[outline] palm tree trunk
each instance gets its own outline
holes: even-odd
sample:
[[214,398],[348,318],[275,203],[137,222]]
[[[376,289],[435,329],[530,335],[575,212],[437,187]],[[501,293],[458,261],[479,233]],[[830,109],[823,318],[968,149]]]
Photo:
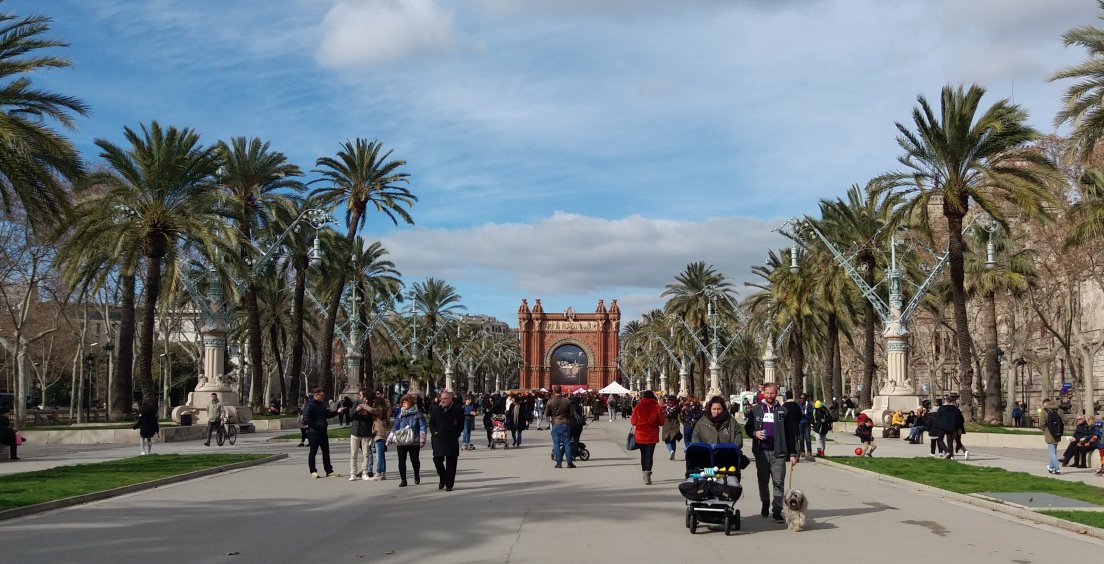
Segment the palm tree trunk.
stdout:
[[984,419],[986,423],[999,425],[1003,423],[1003,410],[1001,409],[1002,385],[998,355],[996,301],[994,293],[990,292],[985,297],[982,322],[985,326],[985,367],[986,375]]
[[[145,302],[142,314],[142,324],[140,332],[140,346],[139,353],[137,383],[142,395],[142,402],[143,408],[150,407],[157,409],[157,390],[152,378],[152,362],[156,316],[156,310],[159,297],[161,280],[161,259],[163,254],[150,253],[146,255],[148,263],[147,278],[145,288]],[[155,247],[157,243],[151,243],[150,247]],[[163,241],[160,247],[164,246]]]
[[[295,284],[293,302],[293,311],[292,344],[290,371],[290,389],[295,396],[296,406],[300,397],[301,384],[300,379],[302,371],[304,347],[304,318],[305,314],[304,307],[307,262],[297,258],[295,268]],[[283,401],[284,410],[290,409],[286,396]]]
[[826,373],[825,385],[823,390],[822,399],[827,400],[833,397],[837,397],[836,386],[836,372],[835,368],[838,362],[839,346],[839,332],[837,318],[834,313],[830,313],[827,318],[828,356],[826,367]]
[[277,373],[279,384],[280,401],[282,406],[286,404],[286,390],[284,376],[284,366],[282,356],[280,350],[280,332],[276,323],[270,324],[270,333],[271,347],[277,366]]
[[340,303],[345,284],[345,272],[338,274],[334,293],[329,303],[326,317],[323,321],[323,330],[322,339],[320,343],[320,359],[321,369],[319,386],[328,393],[332,390],[334,378],[332,369],[333,347],[335,336],[336,319],[340,308]]
[[800,324],[795,321],[794,326],[794,341],[795,345],[793,355],[793,359],[794,365],[793,370],[792,389],[795,396],[804,390],[804,371],[803,373],[804,359],[803,332]]
[[964,267],[962,230],[963,214],[947,211],[949,203],[944,201],[944,213],[948,226],[948,246],[953,307],[958,349],[958,360],[960,376],[960,408],[967,422],[973,422],[974,397],[972,392],[974,373],[971,363],[971,338],[969,332],[964,285]]
[[120,276],[120,283],[122,287],[120,321],[118,340],[116,345],[117,355],[115,364],[117,372],[113,383],[111,413],[111,420],[116,421],[126,420],[132,413],[133,393],[133,360],[135,329],[135,301],[136,297],[135,284],[135,274]]
[[373,390],[375,385],[371,340],[371,336],[367,336],[364,340],[362,347],[362,360],[361,379],[360,386],[367,390]]
[[264,406],[265,400],[263,392],[265,375],[263,367],[263,341],[259,306],[254,284],[250,283],[247,291],[244,296],[244,300],[248,319],[248,338],[251,368],[250,393],[249,404],[254,413],[260,413]]
[[[874,379],[875,365],[875,313],[873,304],[869,300],[864,298],[864,369],[862,379],[862,389],[859,395],[859,410],[872,408],[872,391]],[[863,260],[866,267],[864,275],[868,286],[873,287],[874,283],[874,270],[875,266],[873,256]]]

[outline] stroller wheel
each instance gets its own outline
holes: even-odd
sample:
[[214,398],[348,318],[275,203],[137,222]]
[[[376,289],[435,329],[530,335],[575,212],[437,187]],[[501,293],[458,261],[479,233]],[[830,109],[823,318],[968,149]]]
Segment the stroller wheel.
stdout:
[[690,507],[687,507],[685,511],[685,527],[688,528],[692,525],[691,524],[692,511]]
[[727,536],[731,536],[736,530],[736,521],[735,516],[730,513],[726,513],[724,520],[724,531]]
[[690,522],[689,523],[689,529],[691,534],[696,534],[697,530],[698,522],[696,515],[692,513],[689,517]]
[[590,457],[590,453],[588,449],[582,449],[579,454],[579,458],[584,461],[588,461]]

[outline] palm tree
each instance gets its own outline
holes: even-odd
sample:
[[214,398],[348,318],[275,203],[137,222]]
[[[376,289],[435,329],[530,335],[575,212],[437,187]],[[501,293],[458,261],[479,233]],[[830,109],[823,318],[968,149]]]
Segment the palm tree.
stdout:
[[[361,319],[367,321],[371,316],[380,314],[372,311],[374,307],[382,303],[389,303],[397,297],[401,299],[402,282],[393,262],[384,258],[389,253],[378,241],[368,245],[363,238],[358,236],[354,246],[352,261],[357,270],[352,274],[357,294],[360,298],[357,302],[362,309]],[[361,375],[361,387],[371,389],[375,382],[371,344],[373,335],[365,335],[361,351],[363,371]]]
[[[414,223],[406,208],[417,202],[417,197],[401,185],[409,183],[409,175],[399,170],[407,163],[402,160],[390,160],[391,152],[382,153],[382,144],[377,141],[370,142],[359,138],[353,142],[345,141],[335,158],[323,157],[316,160],[317,172],[323,176],[319,181],[328,182],[329,186],[317,189],[312,194],[323,205],[336,206],[342,203],[346,209],[347,239],[350,243],[367,220],[366,212],[369,206],[386,215],[397,225],[399,218],[409,225]],[[335,325],[347,272],[342,270],[332,273],[337,290],[331,297],[322,333],[322,385],[327,389],[332,386],[332,352]]]
[[963,412],[970,418],[973,405],[972,387],[971,342],[967,317],[964,278],[963,223],[972,202],[1001,222],[1006,220],[1000,204],[1005,203],[1030,215],[1045,216],[1044,204],[1053,200],[1046,183],[1057,174],[1053,163],[1040,153],[1026,146],[1040,136],[1027,122],[1027,111],[1007,100],[1000,100],[978,115],[980,101],[985,92],[984,88],[973,84],[968,89],[943,87],[939,115],[935,113],[923,96],[918,97],[919,106],[913,110],[914,132],[898,122],[898,143],[905,152],[899,159],[907,170],[885,174],[879,178],[876,193],[891,191],[903,197],[903,203],[898,210],[899,217],[919,218],[922,226],[930,229],[929,205],[940,205],[946,223],[952,292]]
[[264,405],[264,377],[262,332],[256,282],[250,276],[249,264],[259,258],[253,243],[253,237],[269,229],[272,221],[272,209],[282,200],[287,198],[287,192],[300,193],[305,187],[294,178],[303,175],[298,167],[288,162],[284,154],[271,149],[269,144],[258,138],[235,137],[228,142],[219,142],[215,149],[220,160],[219,182],[225,192],[224,201],[227,210],[235,224],[241,241],[238,255],[245,263],[246,290],[242,298],[246,309],[251,370],[249,403],[254,412],[260,412]]
[[[898,201],[896,195],[880,194],[869,183],[864,189],[854,184],[847,192],[845,198],[832,201],[822,200],[820,204],[822,219],[814,224],[838,247],[853,254],[855,266],[859,268],[867,285],[873,289],[878,268],[878,252],[888,239],[892,212]],[[864,337],[862,388],[858,399],[860,409],[866,409],[872,406],[872,397],[875,368],[876,316],[873,302],[861,297],[863,307]],[[842,374],[836,374],[839,357],[833,361],[833,380],[842,396]],[[838,348],[839,342],[837,334],[834,345]],[[830,327],[833,320],[829,319]],[[846,293],[851,296],[855,293]]]
[[[770,252],[765,265],[757,265],[752,268],[753,273],[761,278],[762,282],[748,284],[761,290],[749,298],[749,306],[761,312],[769,326],[780,332],[790,327],[790,338],[787,344],[792,355],[793,373],[790,383],[792,390],[804,390],[804,376],[805,354],[808,347],[807,338],[811,339],[815,334],[808,331],[811,327],[810,321],[819,314],[814,289],[816,274],[802,270],[791,272],[790,268],[792,248],[781,252]],[[799,262],[803,254],[798,246]]]
[[1053,75],[1049,80],[1075,79],[1076,83],[1068,87],[1063,98],[1064,107],[1057,115],[1054,121],[1056,128],[1069,122],[1073,127],[1069,151],[1076,159],[1088,162],[1104,132],[1104,67],[1101,63],[1104,58],[1104,29],[1087,25],[1074,28],[1063,35],[1063,41],[1066,47],[1081,46],[1087,51],[1088,56],[1087,60],[1077,65],[1060,70]]
[[88,237],[104,237],[107,245],[116,247],[136,244],[146,262],[145,293],[140,339],[137,382],[146,406],[156,406],[156,389],[151,375],[156,311],[161,289],[163,265],[171,269],[178,256],[178,245],[190,244],[202,249],[208,257],[214,256],[221,240],[234,241],[233,233],[226,233],[224,220],[218,212],[218,194],[213,180],[218,167],[218,158],[213,149],[201,147],[197,133],[190,129],[163,128],[156,121],[136,132],[124,127],[124,135],[130,146],[123,148],[103,139],[95,140],[110,171],[91,174],[91,182],[109,187],[103,206],[96,208],[98,218],[85,233]]
[[1080,179],[1080,198],[1069,208],[1068,217],[1072,224],[1072,228],[1065,242],[1066,249],[1082,246],[1099,240],[1104,237],[1104,171],[1094,168],[1090,168],[1084,172]]
[[[1034,285],[1036,278],[1034,265],[1037,253],[1033,250],[1024,248],[1001,230],[995,230],[990,234],[986,228],[995,228],[995,226],[975,226],[972,230],[965,266],[971,278],[967,279],[966,289],[968,296],[981,300],[981,318],[986,384],[984,388],[984,400],[983,419],[987,424],[1001,424],[1003,420],[1003,411],[1001,407],[1001,380],[1000,361],[998,357],[998,337],[996,296],[1000,294],[1020,298]],[[988,265],[986,247],[991,235],[994,249],[994,263]]]
[[0,202],[5,213],[10,214],[17,203],[22,207],[32,228],[49,230],[62,223],[69,210],[68,185],[77,181],[84,172],[78,153],[69,141],[48,126],[47,119],[69,129],[73,128],[72,114],[87,115],[88,108],[78,99],[51,92],[34,89],[28,74],[46,69],[69,67],[69,61],[65,58],[40,54],[41,50],[69,46],[65,43],[41,37],[49,30],[50,18],[37,15],[21,18],[3,11],[0,15],[0,80],[4,81],[0,89]]
[[[710,338],[708,312],[714,307],[719,316],[730,312],[731,307],[729,299],[715,299],[722,294],[729,295],[732,291],[732,284],[726,280],[724,275],[702,261],[689,263],[685,270],[677,276],[674,282],[666,285],[660,297],[669,297],[664,306],[664,313],[681,318],[694,330],[697,338],[705,342]],[[701,369],[699,373],[700,380],[697,392],[706,393],[706,382],[705,375],[708,365],[705,354],[699,351],[697,364]],[[691,376],[692,389],[695,381]]]

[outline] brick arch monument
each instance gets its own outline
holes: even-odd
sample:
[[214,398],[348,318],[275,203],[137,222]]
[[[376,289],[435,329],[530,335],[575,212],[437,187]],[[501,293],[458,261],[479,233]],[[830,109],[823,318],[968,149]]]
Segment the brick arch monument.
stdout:
[[525,389],[549,388],[553,385],[561,385],[565,390],[584,389],[600,389],[617,379],[618,338],[620,327],[620,310],[615,299],[607,310],[603,300],[599,300],[594,313],[578,313],[571,307],[560,313],[545,313],[539,298],[530,310],[528,299],[523,299],[518,311],[520,344],[522,359],[519,387]]

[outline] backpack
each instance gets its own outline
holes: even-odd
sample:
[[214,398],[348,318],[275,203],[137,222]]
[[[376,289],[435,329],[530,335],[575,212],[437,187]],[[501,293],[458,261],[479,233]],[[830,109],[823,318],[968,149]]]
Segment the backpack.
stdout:
[[1046,422],[1047,430],[1058,440],[1060,440],[1064,431],[1064,423],[1061,418],[1055,410],[1050,410],[1048,413]]

